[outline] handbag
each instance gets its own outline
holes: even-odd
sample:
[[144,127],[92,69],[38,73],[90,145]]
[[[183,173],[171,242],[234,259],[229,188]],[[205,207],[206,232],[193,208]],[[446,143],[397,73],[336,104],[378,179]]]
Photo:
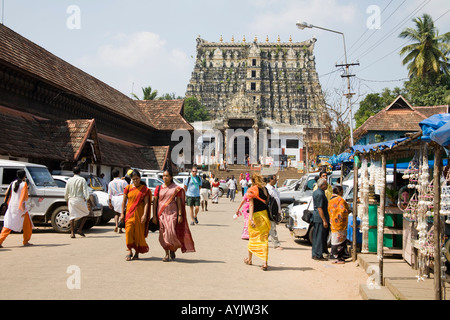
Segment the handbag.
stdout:
[[120,220],[119,218],[118,224],[118,228],[123,229],[121,228],[125,228],[125,221],[124,220]]
[[[154,232],[158,231],[160,228],[158,216],[158,214],[156,214],[156,223],[154,223],[152,218],[150,218],[148,226],[149,231]],[[157,198],[156,209],[158,209],[159,199],[159,195],[160,187],[161,186],[157,186],[155,192],[155,194],[157,190],[158,196]],[[158,210],[155,211],[158,212]]]
[[[306,209],[303,211],[302,220],[308,223],[311,223],[312,221],[313,211],[309,210],[310,209]],[[307,208],[309,208],[309,207],[311,203],[312,199],[311,200],[309,203]]]
[[7,191],[5,198],[5,202],[0,205],[0,216],[4,216],[8,208],[8,201],[10,197],[11,193],[11,185],[10,185]]
[[148,227],[149,227],[149,231],[154,232],[158,231],[160,227],[158,217],[157,220],[156,225],[153,221],[153,219],[150,219]]

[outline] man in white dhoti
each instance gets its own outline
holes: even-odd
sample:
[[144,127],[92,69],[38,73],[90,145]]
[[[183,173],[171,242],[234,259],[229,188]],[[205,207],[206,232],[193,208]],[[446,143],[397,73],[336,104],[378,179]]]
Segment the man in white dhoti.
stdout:
[[109,204],[109,208],[114,210],[116,214],[114,218],[116,225],[114,231],[115,232],[123,233],[122,229],[120,228],[118,223],[120,214],[122,210],[123,196],[124,190],[128,183],[123,179],[119,178],[119,170],[115,169],[112,173],[114,179],[110,182],[108,186]]
[[82,231],[84,224],[86,221],[89,214],[89,210],[87,205],[87,201],[89,198],[89,193],[86,180],[79,175],[81,170],[77,165],[73,169],[74,177],[70,178],[67,182],[65,190],[65,199],[68,203],[68,207],[70,216],[70,222],[71,238],[75,238],[74,225],[76,220],[80,220],[80,224],[76,233],[84,237],[86,237]]

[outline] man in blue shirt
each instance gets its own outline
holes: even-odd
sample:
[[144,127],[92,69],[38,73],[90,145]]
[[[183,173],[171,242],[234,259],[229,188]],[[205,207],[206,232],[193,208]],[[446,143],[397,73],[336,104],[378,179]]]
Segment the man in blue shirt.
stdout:
[[[200,178],[197,174],[197,167],[193,166],[190,177],[187,180],[184,186],[186,193],[186,205],[190,207],[191,225],[195,225],[196,222],[198,224],[197,214],[198,215],[200,203],[200,191],[202,183]],[[195,212],[193,211],[195,206]]]
[[329,187],[326,179],[320,178],[317,183],[318,188],[313,192],[313,197],[314,209],[313,213],[312,222],[314,227],[312,243],[312,258],[315,260],[329,260],[322,255],[327,252],[327,241],[329,230],[328,200],[325,194],[325,190]]

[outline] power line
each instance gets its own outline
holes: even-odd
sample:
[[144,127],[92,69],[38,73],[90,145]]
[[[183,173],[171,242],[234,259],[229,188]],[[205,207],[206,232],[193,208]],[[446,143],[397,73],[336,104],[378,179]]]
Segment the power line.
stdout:
[[407,41],[389,53],[377,60],[367,66],[360,71],[362,71],[367,69],[373,65],[384,59],[392,54],[396,52],[401,48],[406,45],[409,41]]
[[[349,54],[351,51],[351,50],[363,37],[370,29],[368,28],[366,28],[366,31],[351,45],[349,49]],[[381,16],[384,12],[390,5],[394,0],[391,0],[381,12]],[[374,31],[376,32],[378,29]],[[385,22],[384,20],[383,25]],[[364,42],[365,43],[368,39]],[[357,50],[359,47],[356,49]],[[341,57],[340,60],[342,57],[341,55]]]
[[393,82],[397,82],[409,80],[409,78],[405,78],[394,80],[374,80],[364,79],[357,77],[356,77],[358,80],[366,82],[373,82],[382,83]]
[[417,7],[399,23],[387,34],[379,40],[368,49],[360,55],[359,60],[366,56],[368,54],[372,52],[374,48],[378,46],[388,38],[391,36],[408,21],[409,21],[410,17],[414,15],[419,11],[424,8],[427,4],[431,2],[431,0],[426,0],[423,2]]
[[437,21],[449,12],[450,12],[450,10],[448,10],[440,16],[435,20],[433,21],[436,22]]
[[[356,48],[353,52],[357,52],[357,50],[361,48],[371,37],[375,35],[377,31],[381,30],[381,27],[393,16],[395,12],[397,12],[400,8],[406,1],[407,0],[404,0],[388,17],[384,20],[380,27],[380,29],[376,29],[367,39]],[[392,0],[384,9],[381,13],[382,14],[392,2]],[[368,32],[370,30],[367,28],[364,34]],[[354,53],[350,53],[348,54],[352,54]]]

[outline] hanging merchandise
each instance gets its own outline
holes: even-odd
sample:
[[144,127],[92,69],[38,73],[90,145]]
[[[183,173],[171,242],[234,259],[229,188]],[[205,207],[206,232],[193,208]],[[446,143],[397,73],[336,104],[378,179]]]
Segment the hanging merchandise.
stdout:
[[418,201],[417,197],[418,197],[417,193],[414,193],[412,197],[410,198],[407,206],[405,210],[403,215],[404,217],[405,218],[410,221],[416,221],[417,219]]
[[450,170],[448,170],[445,179],[442,184],[441,192],[440,209],[440,214],[447,217],[445,223],[450,224]]
[[429,179],[428,154],[426,145],[424,145],[421,154],[419,166],[417,172],[417,174],[412,171],[413,176],[411,180],[411,172],[410,175],[410,184],[413,184],[418,193],[418,198],[416,214],[418,237],[417,246],[418,244],[418,259],[419,263],[418,274],[418,280],[422,280],[427,276],[429,267],[434,254],[434,247],[431,229],[428,233],[428,220],[430,216],[432,216],[433,203],[432,199],[429,198],[431,189]]
[[[360,198],[361,200],[361,207],[363,208],[360,212],[358,209],[358,215],[360,216],[361,224],[361,231],[363,235],[363,239],[365,235],[367,235],[369,231],[369,215],[368,211],[369,205],[369,194],[370,190],[369,185],[369,172],[368,161],[367,157],[362,157],[361,174],[361,186],[360,190],[361,194]],[[367,241],[363,240],[362,246],[361,251],[363,253],[369,253],[368,245]]]
[[401,177],[406,180],[409,180],[408,187],[408,188],[412,189],[416,188],[417,180],[418,182],[419,170],[419,162],[417,153],[416,153],[411,161],[409,162],[408,167],[404,172],[404,175]]

